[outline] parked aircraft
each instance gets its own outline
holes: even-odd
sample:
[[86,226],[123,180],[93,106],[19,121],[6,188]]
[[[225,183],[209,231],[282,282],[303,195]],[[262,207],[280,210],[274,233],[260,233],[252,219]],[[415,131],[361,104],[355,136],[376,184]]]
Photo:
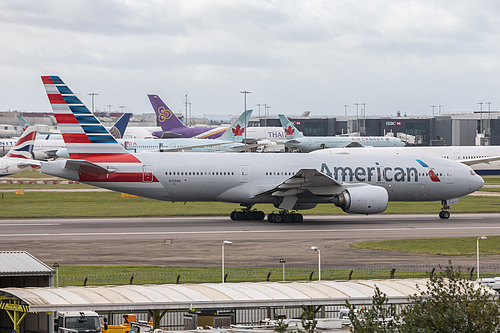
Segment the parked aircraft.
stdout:
[[34,128],[28,127],[23,133],[12,148],[4,157],[0,158],[0,177],[8,176],[17,173],[25,171],[32,167],[36,167],[40,165],[40,162],[32,160],[32,153],[37,131]]
[[357,153],[365,154],[366,153],[402,155],[416,155],[434,157],[457,161],[470,166],[478,175],[500,175],[500,146],[437,146],[415,147],[414,146],[401,148],[391,147],[370,147],[344,148],[333,149],[334,152],[341,153],[347,151],[352,154]]
[[406,145],[399,139],[394,137],[378,136],[357,136],[349,137],[329,136],[307,137],[301,134],[290,120],[283,115],[281,113],[279,116],[280,121],[285,132],[285,136],[288,141],[282,141],[286,146],[299,148],[307,152],[319,149],[330,148],[339,148],[351,145],[360,146],[392,146],[401,147]]
[[256,203],[269,203],[281,210],[268,216],[270,222],[299,222],[303,219],[302,215],[290,211],[313,208],[320,203],[336,205],[348,213],[371,214],[383,212],[389,201],[441,201],[443,206],[440,217],[449,218],[449,205],[458,198],[480,189],[485,182],[471,168],[458,162],[429,157],[411,156],[393,156],[387,157],[375,154],[252,154],[230,153],[221,154],[195,153],[166,153],[147,152],[134,154],[127,151],[112,137],[78,98],[58,76],[43,76],[42,80],[57,121],[66,141],[70,159],[45,162],[41,162],[41,172],[48,174],[113,190],[164,201],[217,201],[237,203],[244,207],[241,211],[232,211],[231,219],[264,219],[264,212],[251,209]]
[[[245,150],[245,144],[241,142],[243,139],[243,134],[245,130],[245,124],[247,124],[253,110],[248,110],[242,114],[234,123],[219,139],[204,139],[188,138],[166,139],[138,139],[134,140],[128,139],[117,139],[117,142],[121,144],[126,150],[134,152],[147,151],[154,151],[171,152],[180,151],[217,152],[221,151],[228,152],[240,152]],[[69,158],[69,156],[67,148],[61,148],[56,155],[60,157]],[[256,145],[247,145],[253,147]]]
[[189,127],[185,126],[160,98],[158,95],[147,95],[150,101],[156,114],[157,118],[162,130],[157,132],[153,132],[153,135],[159,138],[193,138],[191,137],[212,139],[219,138],[229,127]]

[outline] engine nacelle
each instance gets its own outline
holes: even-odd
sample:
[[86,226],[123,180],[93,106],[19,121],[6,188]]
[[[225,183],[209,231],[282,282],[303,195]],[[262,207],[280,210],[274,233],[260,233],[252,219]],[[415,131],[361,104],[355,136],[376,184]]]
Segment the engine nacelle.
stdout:
[[354,187],[348,188],[336,197],[333,202],[336,206],[341,207],[343,211],[348,213],[369,214],[373,214],[380,213],[386,210],[388,203],[388,194],[385,188],[378,186],[360,186],[358,187]]
[[49,157],[45,152],[36,150],[38,151],[33,151],[33,158],[36,160],[47,160]]

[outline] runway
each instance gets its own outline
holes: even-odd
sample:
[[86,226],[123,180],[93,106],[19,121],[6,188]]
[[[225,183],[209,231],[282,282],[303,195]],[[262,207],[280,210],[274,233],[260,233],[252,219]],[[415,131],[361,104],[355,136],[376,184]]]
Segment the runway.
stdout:
[[[302,224],[272,224],[265,221],[232,221],[227,217],[115,218],[55,219],[0,219],[0,251],[27,251],[49,265],[56,262],[63,265],[75,264],[82,265],[154,265],[177,266],[219,266],[221,259],[221,245],[224,240],[232,240],[233,246],[226,246],[225,259],[227,266],[263,267],[280,267],[279,258],[287,259],[287,267],[315,267],[317,263],[317,253],[310,250],[310,246],[318,246],[321,250],[322,268],[418,265],[446,265],[450,259],[454,265],[474,266],[476,257],[434,256],[353,249],[348,246],[354,242],[374,240],[415,238],[464,237],[492,236],[500,234],[500,214],[452,214],[450,220],[440,220],[437,215],[384,215],[362,216],[358,215],[306,216]],[[484,256],[480,257],[482,265],[493,265],[500,264],[499,256]]]

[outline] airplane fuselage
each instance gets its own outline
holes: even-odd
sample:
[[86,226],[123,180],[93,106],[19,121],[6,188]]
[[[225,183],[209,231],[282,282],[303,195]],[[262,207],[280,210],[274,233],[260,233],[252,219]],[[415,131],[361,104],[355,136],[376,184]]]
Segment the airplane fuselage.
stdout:
[[374,137],[363,136],[349,137],[339,137],[333,136],[331,137],[301,137],[282,142],[287,146],[299,148],[304,151],[308,152],[320,149],[331,148],[341,148],[349,145],[356,144],[363,146],[382,147],[402,147],[405,145],[399,138],[378,136]]
[[248,204],[263,203],[279,204],[279,200],[270,193],[266,193],[290,178],[301,169],[315,169],[337,181],[340,185],[330,189],[328,193],[318,196],[302,193],[297,196],[299,203],[331,203],[334,196],[355,183],[363,183],[386,188],[390,201],[430,201],[451,199],[468,194],[480,188],[484,183],[481,177],[475,175],[469,167],[458,163],[429,157],[401,156],[389,159],[374,155],[355,156],[322,154],[255,154],[227,153],[214,155],[207,153],[158,153],[151,152],[134,154],[140,163],[96,163],[108,169],[117,169],[114,173],[95,175],[84,174],[64,168],[65,161],[42,163],[42,172],[113,190],[166,201],[219,201]]

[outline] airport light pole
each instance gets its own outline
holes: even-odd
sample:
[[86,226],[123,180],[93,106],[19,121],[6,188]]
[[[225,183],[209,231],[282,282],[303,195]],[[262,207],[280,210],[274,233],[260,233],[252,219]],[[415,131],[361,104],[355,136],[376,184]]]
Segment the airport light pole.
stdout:
[[354,104],[356,107],[356,130],[358,133],[359,129],[359,105],[361,104],[357,103],[354,103]]
[[282,258],[281,258],[279,262],[282,263],[283,269],[283,282],[285,282],[285,266],[286,260]]
[[343,105],[344,107],[345,117],[347,117],[347,110],[349,106],[350,105],[345,104]]
[[91,103],[92,113],[94,113],[94,96],[98,95],[100,94],[92,92],[87,94],[91,96]]
[[60,265],[58,263],[54,263],[53,266],[55,269],[56,267],[56,287],[59,287],[58,278],[59,277],[58,274],[58,269]]
[[482,133],[482,105],[485,103],[481,102],[476,103],[480,105],[480,133]]
[[230,241],[225,240],[222,244],[222,283],[225,283],[225,272],[224,255],[224,246],[227,245],[232,245],[232,242]]
[[435,114],[435,111],[436,105],[431,105],[432,111],[432,115],[434,118]]
[[321,281],[321,261],[320,250],[317,246],[313,246],[312,245],[311,250],[318,252],[318,280]]
[[482,240],[486,240],[487,238],[486,236],[482,236],[477,238],[477,277],[478,281],[480,277],[480,273],[479,256],[479,241]]
[[[247,118],[245,115],[245,125],[244,134],[245,146],[245,150],[243,151],[247,152]],[[247,109],[246,104],[247,98],[247,94],[248,94],[252,93],[249,91],[243,90],[245,91],[240,91],[240,93],[244,94],[244,111],[245,113]]]

